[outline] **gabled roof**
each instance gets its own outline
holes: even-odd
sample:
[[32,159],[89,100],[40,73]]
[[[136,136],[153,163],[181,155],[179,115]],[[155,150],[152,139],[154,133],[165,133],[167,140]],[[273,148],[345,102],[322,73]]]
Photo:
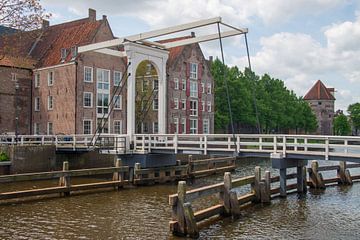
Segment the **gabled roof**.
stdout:
[[[171,48],[169,50],[169,54],[168,63],[170,64],[177,59],[178,56],[181,55],[181,54],[185,47],[185,44],[184,46],[180,46]],[[182,36],[184,37],[180,37],[167,39],[157,41],[157,42],[162,44],[171,42],[183,40],[188,39],[194,37],[192,36]]]
[[332,94],[331,91],[335,90],[332,88],[326,88],[326,87],[319,79],[303,98],[305,100],[335,100],[335,98]]
[[[26,32],[18,32],[10,35],[2,36],[0,40],[0,53],[8,58],[21,57],[28,61],[27,58],[36,61],[36,67],[45,67],[60,64],[61,62],[61,49],[66,48],[68,53],[65,63],[71,60],[70,48],[74,46],[79,46],[88,44],[92,42],[101,25],[106,19],[99,20],[95,21],[87,18],[51,26],[44,28]],[[0,59],[0,65],[4,65],[4,63]]]

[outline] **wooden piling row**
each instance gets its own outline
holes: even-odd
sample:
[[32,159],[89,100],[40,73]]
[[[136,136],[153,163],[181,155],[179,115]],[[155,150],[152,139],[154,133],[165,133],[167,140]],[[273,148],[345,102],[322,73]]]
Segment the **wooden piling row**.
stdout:
[[[265,171],[263,178],[262,177],[261,170],[259,166],[255,167],[254,175],[237,179],[232,179],[230,172],[225,172],[223,182],[186,191],[186,182],[180,181],[178,187],[178,193],[169,196],[169,203],[173,209],[172,214],[172,220],[169,222],[170,230],[173,234],[195,238],[199,237],[199,227],[198,223],[217,215],[236,218],[240,216],[243,205],[251,203],[257,204],[258,203],[267,204],[271,202],[271,199],[277,196],[281,196],[282,191],[281,186],[272,188],[270,184],[280,182],[281,178],[280,176],[271,177],[270,171]],[[313,161],[309,170],[309,185],[306,177],[307,167],[297,167],[297,173],[287,174],[282,178],[289,179],[297,179],[297,183],[285,185],[284,187],[285,195],[288,191],[297,192],[301,194],[307,191],[307,186],[319,188],[324,188],[326,183],[336,183],[337,181],[341,184],[351,184],[353,179],[360,180],[360,176],[351,176],[346,164],[342,164],[339,166],[333,166],[319,167],[318,162]],[[200,198],[209,196],[217,193],[220,197],[220,203],[198,211],[193,213],[191,202]],[[330,170],[338,170],[338,178],[324,180],[320,171],[327,171]],[[251,192],[238,196],[235,189],[249,184],[251,185]],[[360,164],[348,165],[348,168],[360,167]]]

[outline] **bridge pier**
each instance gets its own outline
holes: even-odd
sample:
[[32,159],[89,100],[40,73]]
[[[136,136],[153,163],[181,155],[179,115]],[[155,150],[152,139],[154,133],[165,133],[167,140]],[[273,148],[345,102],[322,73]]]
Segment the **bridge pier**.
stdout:
[[298,193],[302,193],[306,192],[307,187],[306,182],[306,170],[307,160],[291,159],[287,158],[281,153],[271,153],[270,157],[272,162],[272,167],[276,169],[279,169],[280,173],[280,196],[282,197],[286,197],[287,193],[287,169],[290,168],[297,168],[297,189]]

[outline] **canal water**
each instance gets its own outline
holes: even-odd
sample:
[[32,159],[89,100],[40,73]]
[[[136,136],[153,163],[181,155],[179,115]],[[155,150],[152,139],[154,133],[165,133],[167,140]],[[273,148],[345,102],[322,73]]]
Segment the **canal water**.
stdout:
[[[97,192],[89,194],[60,198],[45,199],[5,205],[0,205],[0,239],[180,239],[171,235],[168,230],[168,222],[170,218],[171,210],[168,204],[168,195],[176,192],[176,184],[169,184],[135,188],[118,191]],[[241,217],[237,220],[228,218],[212,223],[201,230],[201,239],[360,239],[360,182],[350,186],[332,186],[323,191],[309,191],[304,197],[293,193],[285,199],[274,199],[270,205],[255,205],[244,210]],[[270,169],[270,160],[241,160],[233,176],[238,177],[253,174],[255,165],[259,165],[264,169]],[[197,180],[189,184],[192,188],[222,181],[222,174]],[[13,185],[3,186],[1,190],[8,189],[33,187],[34,183],[25,183],[21,185]],[[194,203],[196,207],[205,206],[217,200],[210,198]],[[45,181],[36,186],[50,185],[55,182]],[[327,173],[328,177],[336,177],[336,171]]]

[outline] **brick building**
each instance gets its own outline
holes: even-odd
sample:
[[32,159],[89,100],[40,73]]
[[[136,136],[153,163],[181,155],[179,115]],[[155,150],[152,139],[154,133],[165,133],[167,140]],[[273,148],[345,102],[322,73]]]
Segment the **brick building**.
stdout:
[[[12,75],[17,71],[24,71],[27,78],[23,93],[28,99],[23,101],[23,117],[28,127],[19,133],[44,134],[93,134],[100,123],[104,124],[101,132],[110,133],[126,133],[126,90],[127,86],[125,74],[127,62],[126,58],[94,52],[77,53],[77,47],[89,44],[115,39],[105,15],[97,21],[95,10],[89,9],[89,16],[83,19],[51,26],[45,21],[42,28],[22,35],[32,35],[36,37],[27,37],[19,50],[24,58],[32,63],[23,70],[18,66],[7,68],[10,74],[0,73],[2,81],[9,83]],[[167,115],[167,132],[173,132],[196,133],[213,132],[213,82],[207,62],[204,58],[198,43],[170,49],[167,65]],[[146,81],[151,91],[151,111],[142,114],[143,108],[141,106],[137,120],[141,118],[139,132],[157,133],[156,104],[156,71],[150,81]],[[0,132],[14,132],[14,126],[1,124],[16,116],[12,107],[6,108],[2,107],[13,101],[0,98],[1,110],[8,117],[0,122]],[[3,88],[1,83],[1,92],[8,94],[13,93],[14,86]],[[137,85],[144,86],[145,72],[140,72],[137,80],[142,81]],[[108,105],[118,87],[123,90],[115,96],[114,106]],[[139,65],[139,69],[143,66],[152,68],[151,62],[144,62]],[[11,38],[17,39],[17,35],[12,33]],[[140,101],[140,107],[143,103],[147,101]],[[109,120],[104,123],[104,117]],[[5,43],[0,46],[4,49]],[[185,101],[185,106],[180,105]],[[175,105],[175,99],[179,104]]]
[[304,97],[304,100],[308,102],[316,116],[318,124],[318,128],[316,133],[322,135],[332,135],[333,133],[334,106],[335,99],[334,94],[334,88],[327,88],[319,79]]

